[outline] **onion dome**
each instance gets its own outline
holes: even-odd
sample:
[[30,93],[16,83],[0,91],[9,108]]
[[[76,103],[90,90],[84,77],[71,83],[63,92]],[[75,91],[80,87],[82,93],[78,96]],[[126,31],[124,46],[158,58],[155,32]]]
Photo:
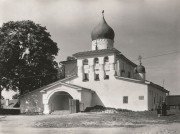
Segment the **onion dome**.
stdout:
[[141,61],[142,57],[140,55],[139,58],[138,58],[140,62],[140,66],[139,64],[134,70],[134,73],[145,73],[145,68],[142,64]]
[[135,68],[136,72],[137,73],[145,73],[145,67],[143,65],[139,65]]
[[104,9],[102,12],[102,18],[99,24],[96,26],[95,27],[92,32],[91,35],[92,40],[101,39],[109,39],[114,40],[114,38],[115,34],[113,29],[108,25],[104,18]]

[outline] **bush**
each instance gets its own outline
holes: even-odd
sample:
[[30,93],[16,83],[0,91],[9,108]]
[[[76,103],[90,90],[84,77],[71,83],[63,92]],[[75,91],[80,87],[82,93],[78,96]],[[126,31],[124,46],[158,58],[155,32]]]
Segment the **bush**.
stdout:
[[106,108],[100,105],[97,105],[93,107],[88,107],[83,111],[86,112],[101,112],[105,110]]
[[93,107],[88,107],[83,111],[86,112],[100,112],[108,110],[110,110],[118,112],[131,112],[131,110],[123,109],[118,109],[109,107],[105,107],[100,105],[97,105]]
[[119,112],[132,112],[132,110],[124,109],[115,109]]
[[20,114],[20,109],[0,109],[0,115],[16,115]]
[[42,115],[44,113],[36,112],[25,112],[20,114],[24,115]]

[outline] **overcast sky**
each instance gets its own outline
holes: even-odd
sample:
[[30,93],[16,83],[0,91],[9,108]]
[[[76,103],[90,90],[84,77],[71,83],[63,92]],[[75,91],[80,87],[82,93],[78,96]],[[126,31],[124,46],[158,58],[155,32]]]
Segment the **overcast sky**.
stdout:
[[[138,64],[137,58],[139,54],[144,58],[176,52],[180,52],[180,0],[0,0],[0,25],[8,21],[27,20],[31,20],[42,25],[47,27],[47,31],[51,34],[54,41],[58,43],[60,50],[56,60],[59,61],[65,60],[67,56],[70,56],[77,52],[86,51],[91,49],[91,32],[95,25],[97,25],[101,17],[101,11],[105,9],[105,18],[107,22],[115,31],[115,47],[120,51],[128,58],[137,64]],[[169,94],[180,94],[180,53],[166,55],[152,58],[144,59],[143,64],[146,68],[146,72],[147,79],[162,86],[164,80],[165,80],[164,87],[171,92]]]

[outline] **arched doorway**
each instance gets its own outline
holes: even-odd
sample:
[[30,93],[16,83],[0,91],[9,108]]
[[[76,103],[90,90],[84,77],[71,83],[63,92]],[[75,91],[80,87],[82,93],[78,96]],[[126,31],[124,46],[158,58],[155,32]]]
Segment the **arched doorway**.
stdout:
[[51,97],[49,100],[49,104],[51,111],[51,112],[56,111],[65,110],[69,110],[69,100],[74,98],[68,93],[63,91],[57,91],[59,92],[55,92]]

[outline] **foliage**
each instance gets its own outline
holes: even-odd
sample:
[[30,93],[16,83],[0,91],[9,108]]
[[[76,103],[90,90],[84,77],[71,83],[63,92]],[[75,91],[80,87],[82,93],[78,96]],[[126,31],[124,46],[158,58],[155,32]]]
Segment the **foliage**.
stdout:
[[14,94],[12,97],[12,99],[19,99],[20,95],[18,94]]
[[54,60],[58,52],[57,42],[56,44],[50,37],[52,36],[46,31],[46,28],[40,25],[28,20],[29,21],[17,21],[15,22],[11,21],[3,24],[3,25],[0,29],[0,81],[1,91],[4,87],[6,89],[19,90],[20,94],[36,89],[52,82],[57,79],[56,74],[57,76],[58,64]]
[[4,98],[1,94],[1,100],[4,100]]
[[106,108],[105,107],[100,105],[97,105],[93,107],[88,107],[83,111],[86,112],[101,112],[105,110]]
[[65,78],[65,66],[64,65],[60,63],[59,65],[58,72],[58,76],[57,74],[58,79],[62,79]]
[[72,61],[76,59],[76,58],[72,56],[68,56],[67,59],[67,61]]

